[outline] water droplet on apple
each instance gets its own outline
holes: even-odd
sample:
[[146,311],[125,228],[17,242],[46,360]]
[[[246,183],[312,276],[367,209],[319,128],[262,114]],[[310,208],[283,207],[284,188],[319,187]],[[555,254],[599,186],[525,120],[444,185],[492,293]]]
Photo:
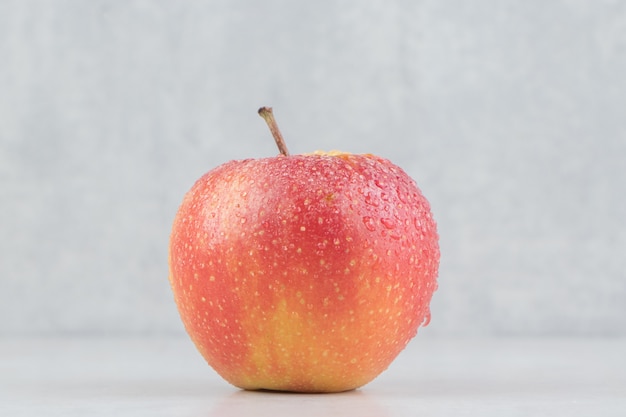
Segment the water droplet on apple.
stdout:
[[365,225],[368,230],[373,231],[376,229],[375,221],[370,217],[368,216],[363,217],[363,219]]
[[394,229],[396,226],[396,224],[394,220],[390,218],[381,218],[380,220],[383,225],[388,229]]
[[422,325],[424,327],[428,326],[431,320],[431,315],[430,308],[428,308],[425,315],[423,320]]
[[396,189],[398,197],[401,202],[406,204],[409,203],[409,199],[410,197],[399,187],[396,188]]
[[365,197],[365,202],[370,205],[377,207],[379,206],[379,202],[377,198],[370,192],[369,191]]

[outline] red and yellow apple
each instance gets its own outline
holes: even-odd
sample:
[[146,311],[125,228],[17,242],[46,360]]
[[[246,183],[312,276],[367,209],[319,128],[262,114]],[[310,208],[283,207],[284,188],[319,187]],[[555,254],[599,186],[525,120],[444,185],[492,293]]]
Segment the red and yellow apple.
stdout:
[[354,389],[367,383],[383,372],[415,335],[419,326],[427,324],[430,318],[429,303],[435,290],[439,260],[438,235],[429,204],[412,179],[400,168],[387,160],[370,154],[360,155],[337,152],[289,155],[269,109],[264,107],[259,112],[267,121],[281,150],[281,155],[267,158],[231,161],[213,169],[200,178],[185,196],[174,221],[169,248],[170,282],[183,324],[202,356],[227,381],[240,388],[311,392],[334,392]]

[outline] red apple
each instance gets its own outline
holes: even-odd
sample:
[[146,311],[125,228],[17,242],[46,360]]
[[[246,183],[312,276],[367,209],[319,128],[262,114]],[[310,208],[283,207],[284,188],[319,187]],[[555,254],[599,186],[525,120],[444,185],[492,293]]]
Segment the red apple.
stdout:
[[189,335],[206,361],[227,381],[240,388],[311,392],[332,392],[350,390],[368,383],[387,367],[430,318],[429,303],[435,290],[439,259],[438,236],[428,203],[412,179],[400,168],[387,160],[370,154],[360,155],[337,152],[289,155],[268,107],[258,111],[267,121],[282,153],[276,157],[231,161],[211,170],[199,179],[185,196],[174,221],[169,250],[170,281],[181,318]]

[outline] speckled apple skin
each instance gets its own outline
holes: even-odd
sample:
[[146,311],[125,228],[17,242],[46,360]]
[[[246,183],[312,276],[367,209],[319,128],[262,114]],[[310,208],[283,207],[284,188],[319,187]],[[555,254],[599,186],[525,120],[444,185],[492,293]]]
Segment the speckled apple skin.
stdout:
[[428,203],[413,180],[401,169],[387,160],[371,155],[301,155],[233,161],[220,166],[203,175],[185,196],[174,221],[169,250],[170,282],[183,324],[202,356],[226,380],[239,388],[313,392],[332,392],[350,390],[364,385],[383,372],[417,332],[418,327],[430,320],[429,302],[435,289],[440,256],[436,226]]

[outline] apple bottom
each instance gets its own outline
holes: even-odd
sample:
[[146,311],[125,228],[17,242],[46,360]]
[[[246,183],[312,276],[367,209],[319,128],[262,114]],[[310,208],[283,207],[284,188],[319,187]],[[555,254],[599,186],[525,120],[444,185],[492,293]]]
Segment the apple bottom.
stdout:
[[418,326],[428,314],[427,309],[407,311],[407,304],[393,302],[399,297],[381,283],[381,292],[371,292],[367,295],[355,294],[354,303],[339,303],[324,307],[301,302],[306,296],[299,291],[293,296],[277,299],[271,303],[253,305],[245,297],[232,297],[242,303],[234,305],[222,300],[218,307],[223,313],[220,320],[200,319],[211,315],[197,310],[181,311],[189,333],[198,350],[211,366],[227,381],[237,387],[247,390],[266,390],[308,392],[336,392],[352,390],[365,385],[385,370],[416,333]]

